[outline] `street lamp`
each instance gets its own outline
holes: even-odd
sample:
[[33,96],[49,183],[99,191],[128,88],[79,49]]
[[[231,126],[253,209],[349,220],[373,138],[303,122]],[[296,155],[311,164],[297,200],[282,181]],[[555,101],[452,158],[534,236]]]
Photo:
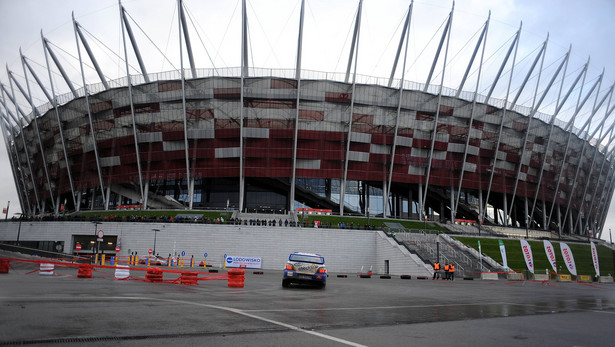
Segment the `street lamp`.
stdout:
[[154,230],[155,235],[154,240],[153,251],[153,255],[156,256],[156,242],[157,232],[161,230],[157,229],[152,229],[153,232]]
[[[97,231],[97,226],[102,224],[101,222],[95,221],[90,222],[93,223],[95,226],[94,231],[94,235],[96,239],[98,238]],[[97,254],[99,250],[98,248],[99,242],[96,242],[96,247],[93,247],[92,252],[93,250],[93,259],[96,254]]]

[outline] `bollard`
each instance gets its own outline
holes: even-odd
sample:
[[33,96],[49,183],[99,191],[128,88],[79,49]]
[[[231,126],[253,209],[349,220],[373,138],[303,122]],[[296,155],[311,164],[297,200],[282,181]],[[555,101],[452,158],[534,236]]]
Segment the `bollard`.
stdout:
[[77,277],[80,278],[92,278],[92,270],[93,266],[88,264],[80,264],[78,267],[78,272]]
[[102,254],[101,257],[101,265],[104,266],[105,264],[106,255],[104,254]]
[[135,267],[138,263],[138,257],[136,254],[133,259]]
[[163,277],[163,273],[161,269],[159,268],[149,268],[146,273],[146,280],[150,282],[162,282]]
[[236,268],[228,270],[228,287],[232,287],[243,288],[244,286],[245,274],[245,270],[239,268]]
[[8,259],[0,259],[0,273],[8,273],[9,271],[10,263]]

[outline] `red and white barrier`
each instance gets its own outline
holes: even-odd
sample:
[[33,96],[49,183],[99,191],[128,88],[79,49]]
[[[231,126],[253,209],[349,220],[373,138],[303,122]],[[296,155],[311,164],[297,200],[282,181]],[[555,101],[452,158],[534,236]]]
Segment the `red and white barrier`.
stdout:
[[40,263],[39,274],[39,275],[46,276],[53,276],[54,274],[55,265],[50,263]]

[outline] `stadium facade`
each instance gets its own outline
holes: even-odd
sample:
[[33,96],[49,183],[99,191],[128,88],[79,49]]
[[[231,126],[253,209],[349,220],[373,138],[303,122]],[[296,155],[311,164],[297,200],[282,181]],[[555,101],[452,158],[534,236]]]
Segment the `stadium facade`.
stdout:
[[[301,70],[303,3],[297,45],[297,63],[294,69],[259,69],[248,65],[247,20],[244,0],[242,22],[242,67],[234,69],[199,69],[194,65],[182,2],[178,1],[179,24],[190,66],[173,72],[147,73],[124,8],[120,8],[125,50],[133,50],[143,73],[114,81],[105,80],[79,24],[73,20],[81,69],[85,59],[93,64],[103,82],[74,89],[49,41],[42,37],[49,75],[60,72],[71,93],[57,96],[52,81],[49,88],[22,54],[25,81],[20,81],[11,71],[2,86],[2,130],[23,212],[30,216],[133,207],[147,209],[228,209],[246,211],[293,213],[298,206],[329,211],[341,215],[366,215],[410,219],[459,220],[555,231],[563,234],[600,235],[614,190],[613,127],[607,120],[613,111],[610,98],[613,88],[600,94],[602,75],[577,98],[571,96],[584,83],[588,64],[577,70],[568,86],[560,89],[556,110],[552,115],[537,112],[548,91],[560,88],[556,82],[565,77],[570,51],[554,65],[530,107],[517,104],[520,92],[528,87],[529,76],[542,73],[547,40],[539,50],[523,82],[512,89],[501,71],[514,66],[521,28],[515,35],[487,94],[464,90],[469,71],[477,68],[479,80],[489,22],[484,25],[459,88],[447,88],[432,78],[436,64],[446,62],[453,10],[448,17],[426,84],[404,80],[406,43],[412,17],[410,6],[390,78],[373,78],[355,74],[362,13],[359,2],[346,74]],[[574,119],[585,104],[593,103],[592,111],[584,125],[577,129]],[[30,92],[34,88],[41,88],[49,102],[35,107]],[[498,83],[509,85],[505,99],[494,99],[491,94]],[[571,106],[577,111],[565,122],[557,118],[561,110]],[[19,104],[16,94],[29,101],[30,111]]]

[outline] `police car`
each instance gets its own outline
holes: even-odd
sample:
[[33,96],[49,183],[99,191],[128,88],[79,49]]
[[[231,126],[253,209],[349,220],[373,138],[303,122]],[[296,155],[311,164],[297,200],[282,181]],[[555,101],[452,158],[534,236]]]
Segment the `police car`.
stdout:
[[294,283],[299,284],[315,284],[322,288],[326,287],[327,272],[324,258],[318,254],[295,252],[290,254],[284,270],[284,277],[281,285],[285,288]]

